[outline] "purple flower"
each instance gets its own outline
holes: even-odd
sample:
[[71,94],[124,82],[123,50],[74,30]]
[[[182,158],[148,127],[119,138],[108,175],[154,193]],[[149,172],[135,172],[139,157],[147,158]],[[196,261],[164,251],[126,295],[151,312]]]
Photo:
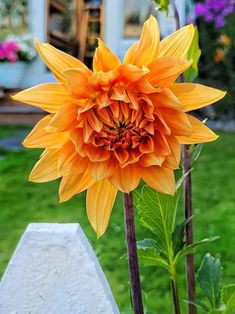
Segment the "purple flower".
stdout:
[[218,16],[215,20],[215,27],[217,28],[221,28],[225,26],[225,21],[223,17]]
[[195,7],[195,13],[197,17],[203,17],[206,22],[210,22],[214,21],[214,24],[216,28],[220,28],[224,26],[225,24],[225,17],[230,14],[233,13],[235,6],[235,0],[205,0],[205,2],[203,3],[197,3]]
[[198,2],[195,6],[195,10],[196,16],[204,16],[205,12],[206,14],[205,6],[203,4],[199,3]]

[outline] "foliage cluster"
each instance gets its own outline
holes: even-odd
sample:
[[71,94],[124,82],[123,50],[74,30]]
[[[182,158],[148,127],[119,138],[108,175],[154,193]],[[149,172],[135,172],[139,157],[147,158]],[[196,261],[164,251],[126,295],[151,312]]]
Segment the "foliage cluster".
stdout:
[[[222,118],[235,118],[235,87],[234,83],[235,77],[235,30],[234,26],[235,18],[235,11],[225,17],[225,25],[221,28],[216,28],[213,21],[208,22],[202,17],[198,17],[196,20],[200,35],[200,47],[202,51],[202,55],[199,64],[199,81],[208,83],[210,85],[227,91],[228,93],[226,97],[215,106],[216,116]],[[204,1],[200,1],[200,3],[204,3]]]

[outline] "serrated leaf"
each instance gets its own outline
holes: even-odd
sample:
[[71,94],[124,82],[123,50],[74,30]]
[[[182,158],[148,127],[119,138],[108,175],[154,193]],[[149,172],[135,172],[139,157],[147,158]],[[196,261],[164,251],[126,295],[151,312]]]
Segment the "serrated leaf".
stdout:
[[182,250],[178,252],[174,260],[176,264],[180,259],[181,258],[189,254],[195,253],[195,248],[196,250],[197,246],[211,242],[212,242],[219,239],[218,235],[213,237],[203,239],[200,241],[196,242],[191,245],[185,246],[187,247],[182,248]]
[[173,231],[174,226],[175,214],[178,198],[178,196],[174,196],[162,194],[157,192],[149,187],[150,186],[145,185],[142,190],[141,196],[140,196],[138,204],[138,208],[140,217],[140,221],[143,225],[151,230],[155,234],[155,238],[161,251],[167,253],[172,249],[171,235]]
[[231,284],[231,285],[224,286],[222,290],[222,300],[226,307],[225,313],[228,314],[234,314],[235,312],[235,284]]
[[215,258],[208,253],[204,256],[204,257],[201,265],[197,273],[198,283],[203,293],[208,299],[211,305],[212,309],[216,309],[219,307],[220,303],[220,291],[221,283],[222,271],[222,267],[218,258]]
[[196,77],[197,77],[198,73],[198,64],[201,53],[201,51],[199,47],[199,36],[197,28],[195,26],[195,34],[188,52],[187,59],[189,60],[193,60],[193,63],[191,67],[185,72],[184,73],[184,81],[187,82],[193,82]]
[[159,10],[165,12],[165,13],[168,17],[169,8],[170,0],[151,0],[151,1],[156,3],[158,11]]
[[192,301],[188,300],[186,300],[184,301],[195,306],[196,307],[205,311],[208,312],[210,311],[209,307],[203,302],[202,302],[199,300]]
[[169,268],[167,260],[163,257],[153,248],[147,248],[143,249],[138,249],[138,253],[139,261],[145,266],[153,266],[160,265],[169,270]]

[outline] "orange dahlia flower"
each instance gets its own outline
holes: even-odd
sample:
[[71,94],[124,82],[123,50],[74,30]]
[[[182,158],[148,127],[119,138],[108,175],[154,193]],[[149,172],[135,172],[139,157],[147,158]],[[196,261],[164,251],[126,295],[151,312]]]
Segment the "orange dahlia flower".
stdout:
[[224,92],[197,84],[177,83],[176,78],[193,63],[185,59],[194,34],[194,27],[190,25],[183,28],[161,41],[157,20],[151,16],[145,24],[139,41],[129,48],[122,65],[117,56],[100,40],[94,56],[92,72],[84,64],[75,58],[60,51],[48,44],[42,44],[36,41],[36,48],[42,59],[59,82],[42,84],[18,93],[13,99],[44,109],[49,114],[38,123],[23,142],[25,147],[45,149],[32,171],[29,178],[32,182],[45,182],[60,178],[59,194],[61,202],[67,201],[73,196],[87,189],[86,202],[87,213],[91,224],[99,237],[105,232],[118,189],[127,193],[137,188],[141,178],[154,189],[163,193],[175,194],[174,169],[179,167],[181,144],[201,143],[215,140],[217,136],[201,122],[186,112],[211,104],[224,96]]

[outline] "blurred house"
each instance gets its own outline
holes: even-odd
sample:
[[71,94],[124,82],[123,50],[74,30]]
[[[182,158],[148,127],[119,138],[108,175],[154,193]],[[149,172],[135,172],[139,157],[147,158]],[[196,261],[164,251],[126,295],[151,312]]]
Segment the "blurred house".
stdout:
[[[114,52],[122,59],[129,46],[136,41],[140,34],[143,23],[151,13],[158,16],[161,26],[162,35],[164,36],[174,30],[174,24],[171,18],[168,18],[167,23],[164,15],[156,12],[154,3],[147,0],[106,0],[102,1],[98,0],[89,1],[83,0],[42,0],[40,1],[28,0],[29,20],[29,29],[33,37],[37,37],[41,42],[49,42],[55,46],[74,55],[79,57],[89,65],[97,43],[96,37],[101,37]],[[52,81],[53,77],[47,70],[40,60],[38,59],[29,67],[22,83],[22,88],[48,81]],[[177,3],[180,12],[182,26],[185,22],[185,0],[178,0]]]
[[[165,15],[155,10],[155,3],[148,0],[42,0],[38,1],[34,0],[0,0],[0,41],[9,33],[16,33],[21,35],[26,32],[30,34],[32,38],[37,38],[42,42],[47,42],[59,49],[77,57],[91,67],[92,65],[92,59],[97,43],[97,37],[102,38],[111,49],[122,59],[129,46],[136,42],[140,34],[144,22],[151,14],[157,15],[161,28],[162,36],[165,36],[174,30],[174,22],[172,18],[166,19]],[[15,123],[29,123],[33,122],[33,115],[43,114],[41,111],[35,113],[35,109],[28,106],[22,108],[22,104],[18,104],[12,101],[9,95],[13,93],[13,90],[7,90],[5,85],[5,96],[2,92],[4,89],[4,84],[0,88],[0,123],[15,121]],[[53,76],[38,56],[33,62],[28,62],[18,88],[21,89],[33,86],[42,83],[55,81]],[[192,0],[176,0],[180,15],[182,25],[185,25],[186,5]],[[2,70],[3,81],[9,76]],[[35,116],[35,120],[38,120],[38,116]],[[30,113],[30,117],[25,115]],[[169,16],[173,16],[170,12]]]

